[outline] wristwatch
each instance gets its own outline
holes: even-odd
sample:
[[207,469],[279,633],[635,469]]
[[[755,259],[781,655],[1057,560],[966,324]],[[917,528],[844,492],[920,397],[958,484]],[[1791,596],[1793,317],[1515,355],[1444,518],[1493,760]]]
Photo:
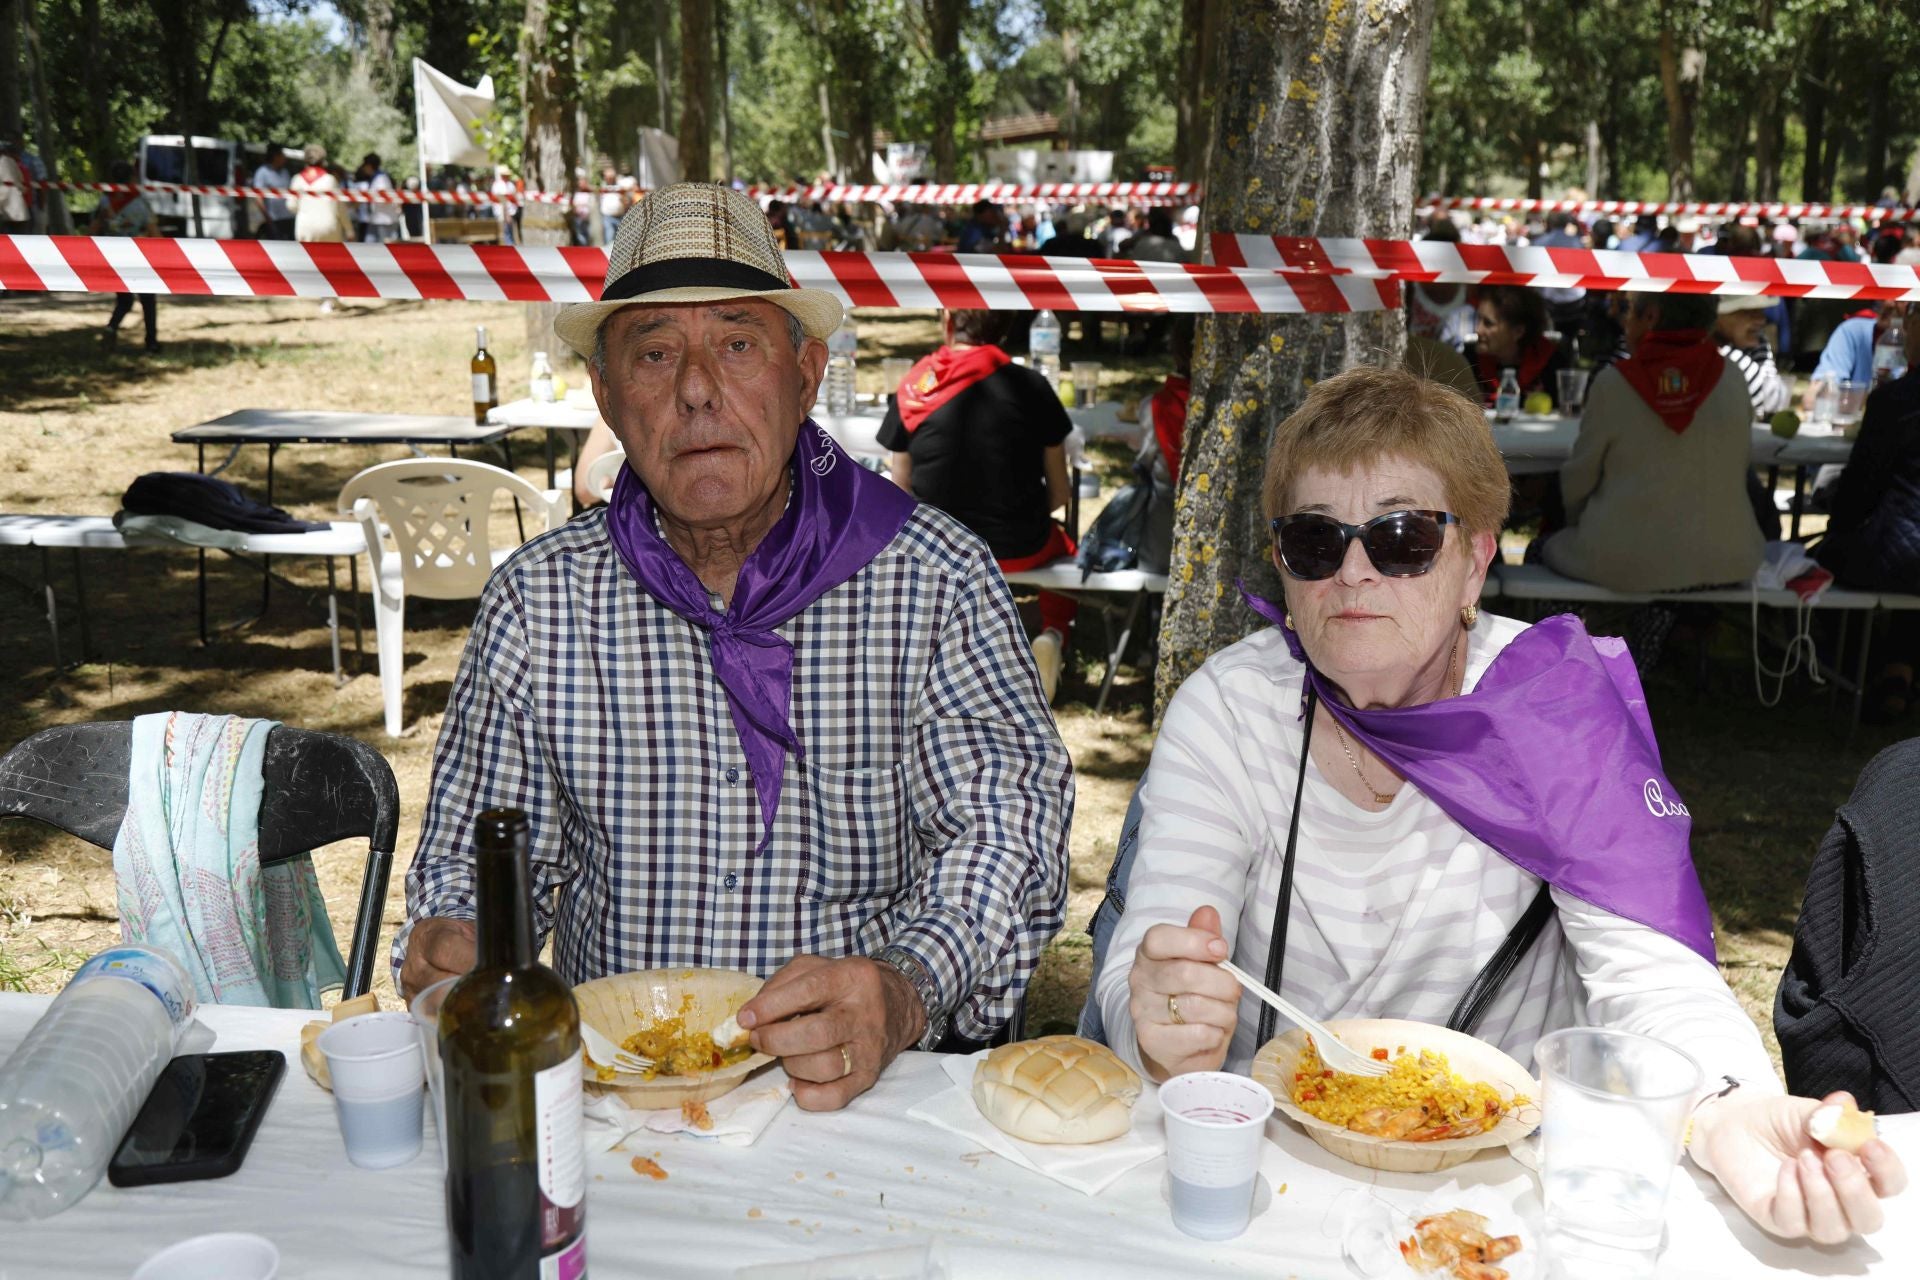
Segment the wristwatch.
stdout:
[[926,1016],[926,1029],[916,1047],[928,1050],[944,1039],[949,1023],[949,1016],[940,1006],[938,986],[926,965],[910,949],[891,943],[876,952],[871,958],[895,969],[904,976],[920,998]]

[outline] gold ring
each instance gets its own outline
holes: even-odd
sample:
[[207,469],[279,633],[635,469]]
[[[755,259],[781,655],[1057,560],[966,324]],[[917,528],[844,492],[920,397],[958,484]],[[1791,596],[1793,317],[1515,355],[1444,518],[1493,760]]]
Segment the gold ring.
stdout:
[[1167,998],[1168,1011],[1172,1022],[1177,1025],[1184,1025],[1185,1020],[1180,1011],[1175,995],[1170,994]]
[[844,1044],[839,1046],[843,1061],[843,1069],[842,1078],[850,1075],[853,1069],[852,1057],[849,1046]]

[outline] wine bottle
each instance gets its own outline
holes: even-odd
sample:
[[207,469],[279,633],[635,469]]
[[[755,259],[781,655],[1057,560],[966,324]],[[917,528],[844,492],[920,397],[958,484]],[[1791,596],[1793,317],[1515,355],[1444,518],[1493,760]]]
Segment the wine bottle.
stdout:
[[484,326],[477,326],[476,331],[476,351],[470,363],[475,423],[484,425],[489,410],[497,406],[497,368],[495,360],[487,345],[487,332]]
[[477,959],[474,967],[449,989],[438,1014],[448,1140],[446,1190],[453,1280],[575,1280],[586,1276],[583,1099],[579,1013],[571,990],[551,969],[537,962],[531,915],[528,817],[518,810],[491,810],[476,818]]

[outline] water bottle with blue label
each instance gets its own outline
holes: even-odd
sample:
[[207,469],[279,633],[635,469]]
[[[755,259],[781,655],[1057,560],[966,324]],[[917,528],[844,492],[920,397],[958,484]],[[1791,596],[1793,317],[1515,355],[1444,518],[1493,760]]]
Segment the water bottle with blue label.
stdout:
[[145,946],[123,945],[99,953],[82,966],[13,1053],[0,1066],[0,1218],[20,1220],[48,1217],[79,1201],[95,1184],[192,1020],[196,1002],[192,978],[171,954]]
[[1496,422],[1505,423],[1512,421],[1520,409],[1522,397],[1516,370],[1510,366],[1502,369],[1494,401],[1494,415]]
[[1061,372],[1062,328],[1056,316],[1049,310],[1042,309],[1037,315],[1029,331],[1029,353],[1033,369],[1041,374],[1058,390]]
[[857,332],[852,318],[849,313],[840,326],[828,339],[829,358],[825,382],[825,399],[828,412],[835,415],[852,414],[856,408],[855,375],[855,360],[857,348]]

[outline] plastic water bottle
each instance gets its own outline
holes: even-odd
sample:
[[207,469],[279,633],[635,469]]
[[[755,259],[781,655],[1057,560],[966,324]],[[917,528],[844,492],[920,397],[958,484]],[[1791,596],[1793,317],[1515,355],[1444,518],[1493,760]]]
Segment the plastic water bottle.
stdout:
[[829,413],[836,415],[852,414],[856,408],[856,371],[857,331],[849,315],[828,339],[829,358],[826,375],[826,406]]
[[537,403],[553,403],[556,398],[556,391],[553,371],[546,352],[537,350],[532,356],[530,375],[530,399]]
[[1058,391],[1061,371],[1062,328],[1052,311],[1043,309],[1038,314],[1031,327],[1029,337],[1029,351],[1032,368],[1044,376]]
[[1902,319],[1895,314],[1875,343],[1872,362],[1872,381],[1875,386],[1904,376],[1906,369],[1905,344]]
[[1494,401],[1495,421],[1504,423],[1512,421],[1520,409],[1522,397],[1516,370],[1510,366],[1502,369]]
[[0,1069],[0,1218],[22,1220],[49,1217],[79,1200],[95,1185],[192,1019],[195,1005],[192,978],[170,954],[149,947],[128,945],[105,950],[85,963]]

